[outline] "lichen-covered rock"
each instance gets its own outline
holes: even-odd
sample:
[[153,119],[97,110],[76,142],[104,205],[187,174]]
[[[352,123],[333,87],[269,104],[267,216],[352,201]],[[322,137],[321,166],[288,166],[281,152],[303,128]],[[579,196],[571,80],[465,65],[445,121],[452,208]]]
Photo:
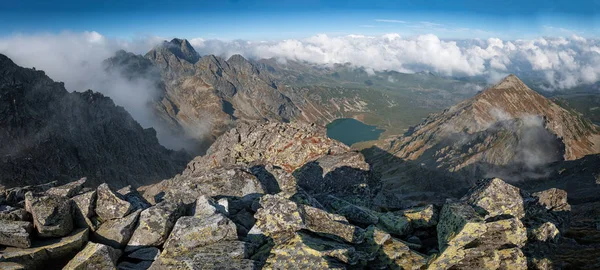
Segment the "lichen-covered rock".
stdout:
[[[443,206],[437,228],[440,253],[430,264],[428,268],[435,269],[462,268],[477,269],[481,268],[492,269],[502,268],[501,264],[506,263],[510,266],[521,265],[524,260],[524,256],[519,248],[524,246],[527,240],[526,229],[520,220],[514,217],[497,220],[486,221],[470,206],[463,202],[450,202]],[[505,251],[506,247],[516,247],[511,252]]]
[[68,270],[101,269],[116,269],[117,261],[123,252],[119,250],[106,245],[95,243],[89,242],[82,251],[78,253],[74,258],[70,260],[66,266],[62,269]]
[[218,196],[222,196],[243,197],[250,194],[261,194],[265,193],[258,178],[246,170],[239,167],[230,167],[226,168],[218,168],[208,171],[201,171],[193,175],[178,175],[167,181],[156,185],[163,185],[155,190],[150,187],[146,187],[145,196],[150,196],[154,192],[164,192],[163,200],[174,202],[178,201],[187,204],[192,204],[200,195],[206,195],[211,197]]
[[146,246],[160,246],[165,242],[175,223],[181,216],[185,214],[185,208],[183,204],[179,203],[162,202],[158,204],[146,209],[141,212],[138,224],[125,250],[127,252]]
[[7,205],[0,205],[0,221],[2,220],[15,221],[32,221],[31,214],[26,211],[25,209],[21,208],[14,207]]
[[424,255],[412,250],[402,241],[397,239],[391,238],[391,240],[384,243],[382,247],[380,255],[378,258],[378,264],[387,264],[388,268],[395,269],[422,269],[426,265],[428,258]]
[[216,208],[217,203],[209,197],[205,195],[200,195],[197,199],[195,204],[192,210],[192,215],[200,218],[212,216],[213,215],[219,213],[217,206]]
[[72,203],[67,197],[62,197],[43,195],[35,195],[29,191],[25,197],[26,210],[32,213],[33,223],[39,237],[61,237],[69,234],[73,229]]
[[31,236],[33,229],[33,225],[31,222],[23,221],[12,221],[4,220],[0,222],[0,245],[10,246],[15,247],[23,248],[27,248],[31,246]]
[[567,192],[560,189],[553,188],[538,192],[532,194],[532,196],[538,199],[537,203],[543,206],[548,210],[551,210],[556,212],[561,211],[571,211],[571,207],[567,200]]
[[171,269],[179,267],[190,269],[258,269],[258,263],[250,259],[257,246],[247,242],[237,241],[222,241],[212,244],[195,248],[193,252],[188,253],[183,256],[173,257],[161,256],[153,265],[151,269],[157,269],[164,268]]
[[132,213],[125,217],[117,219],[112,219],[101,224],[98,228],[94,233],[94,241],[116,248],[120,249],[124,248],[130,239],[133,233],[138,220],[140,214],[142,210],[138,209],[138,210]]
[[303,205],[302,208],[302,215],[306,229],[314,232],[323,234],[326,236],[333,237],[333,239],[340,238],[347,242],[357,244],[362,242],[364,238],[364,230],[353,225],[350,225],[344,217],[329,213],[323,210],[314,207]]
[[540,241],[544,242],[549,241],[553,241],[551,242],[557,241],[560,234],[559,230],[554,223],[549,222],[545,222],[541,224],[538,224],[532,228],[528,229],[528,235],[529,239],[536,241]]
[[196,248],[201,247],[222,241],[233,240],[237,240],[237,233],[235,225],[231,220],[221,214],[216,214],[207,218],[189,217],[182,217],[178,219],[171,233],[165,243],[161,257],[175,257],[182,256],[190,252],[193,252]]
[[283,197],[276,195],[265,195],[260,200],[261,207],[255,214],[256,223],[252,229],[256,234],[261,233],[272,238],[276,242],[282,242],[295,235],[295,232],[305,227],[299,208],[297,204]]
[[409,219],[397,213],[391,212],[387,212],[379,215],[379,221],[378,226],[387,232],[396,235],[400,235],[400,236],[409,234],[412,230],[411,224]]
[[72,199],[73,203],[73,214],[74,222],[77,227],[84,228],[89,227],[92,231],[96,229],[94,223],[89,219],[95,215],[96,197],[96,191],[94,190],[92,191],[75,196]]
[[49,195],[57,196],[62,197],[69,197],[69,198],[74,196],[81,191],[87,179],[85,178],[81,178],[80,180],[69,183],[61,186],[49,188],[45,193]]
[[417,207],[409,209],[402,210],[401,213],[404,216],[409,219],[412,228],[428,228],[433,227],[437,225],[438,219],[438,213],[433,205],[426,205],[428,206]]
[[318,238],[302,233],[297,233],[295,236],[282,243],[276,245],[271,249],[270,254],[266,261],[265,269],[344,269],[349,265],[353,265],[357,263],[359,259],[359,255],[352,246],[333,241],[329,241]]
[[122,218],[124,217],[134,210],[134,206],[130,203],[125,200],[121,195],[112,191],[108,185],[105,183],[98,186],[97,191],[97,199],[95,212],[103,221],[107,221],[113,219]]
[[9,262],[24,265],[26,269],[46,269],[54,263],[59,263],[72,257],[80,250],[83,248],[88,239],[88,229],[78,229],[68,236],[60,238],[51,238],[33,242],[32,247],[28,248],[16,248],[10,247],[6,248],[0,252],[0,262]]
[[525,215],[524,204],[520,189],[505,182],[498,178],[497,178],[483,180],[476,186],[469,191],[462,199],[465,202],[476,207],[476,210],[483,210],[484,218],[493,217],[503,215],[509,215],[518,218],[523,218]]

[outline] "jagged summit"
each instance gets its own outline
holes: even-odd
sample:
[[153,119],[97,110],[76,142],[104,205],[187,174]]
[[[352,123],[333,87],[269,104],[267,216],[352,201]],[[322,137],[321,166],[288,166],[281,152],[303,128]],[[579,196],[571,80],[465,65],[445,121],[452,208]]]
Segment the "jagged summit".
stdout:
[[[542,149],[564,148],[563,159],[570,160],[577,159],[586,155],[600,152],[600,138],[597,127],[576,113],[563,108],[530,89],[516,75],[509,75],[497,84],[471,98],[460,103],[441,113],[430,116],[425,122],[415,128],[405,137],[392,144],[391,149],[398,156],[405,159],[432,161],[437,166],[458,170],[466,166],[480,162],[502,166],[514,163],[514,157],[519,151],[519,143],[531,138],[522,136],[536,136],[547,137],[542,131],[546,130],[555,136],[556,140],[543,140],[552,142],[552,146],[537,146]],[[531,128],[539,129],[540,133],[531,134]],[[551,157],[554,153],[548,153]]]
[[154,129],[144,129],[121,107],[116,106],[111,99],[93,91],[68,93],[63,83],[55,82],[41,71],[20,67],[5,56],[0,54],[0,131],[0,185],[9,187],[17,185],[46,183],[54,180],[65,181],[87,176],[91,182],[96,183],[103,181],[109,182],[116,186],[139,185],[165,178],[180,170],[185,164],[187,157],[166,149],[159,144]]

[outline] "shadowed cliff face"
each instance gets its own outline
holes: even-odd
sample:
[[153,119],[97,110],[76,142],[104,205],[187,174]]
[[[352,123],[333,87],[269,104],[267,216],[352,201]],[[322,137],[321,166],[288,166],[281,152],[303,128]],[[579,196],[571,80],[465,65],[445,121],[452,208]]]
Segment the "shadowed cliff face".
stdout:
[[0,54],[0,131],[0,172],[0,184],[7,186],[44,183],[56,180],[62,181],[88,176],[92,182],[109,182],[116,186],[144,184],[171,176],[183,167],[187,158],[184,154],[167,150],[159,144],[154,129],[144,129],[121,107],[115,106],[111,99],[92,91],[68,93],[62,83],[55,83],[42,72],[19,67],[6,57]]
[[496,85],[463,102],[452,107],[439,114],[432,115],[423,123],[408,132],[406,136],[391,143],[388,149],[400,158],[422,162],[431,166],[456,171],[478,163],[484,163],[500,166],[514,165],[529,168],[537,167],[561,159],[572,160],[591,154],[600,152],[600,137],[597,127],[579,115],[563,108],[531,90],[514,75],[510,75]]

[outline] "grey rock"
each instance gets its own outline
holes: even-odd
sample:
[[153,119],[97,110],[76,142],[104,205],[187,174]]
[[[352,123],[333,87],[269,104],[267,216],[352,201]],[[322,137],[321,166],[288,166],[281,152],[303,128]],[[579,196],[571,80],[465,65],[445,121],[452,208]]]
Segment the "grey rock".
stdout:
[[134,212],[123,218],[109,220],[101,224],[98,228],[94,233],[94,238],[93,239],[97,242],[116,248],[121,249],[125,247],[130,239],[133,233],[138,220],[140,214],[142,210],[138,210]]
[[314,232],[323,234],[326,236],[333,237],[333,239],[342,239],[347,242],[357,244],[361,243],[364,239],[364,230],[358,227],[349,224],[345,218],[341,216],[329,213],[325,211],[314,207],[303,205],[302,208],[302,216],[305,224],[305,228]]
[[64,197],[35,195],[29,191],[25,196],[26,198],[25,204],[27,209],[32,215],[33,223],[39,237],[60,237],[69,234],[73,229],[72,203],[68,198]]
[[216,206],[216,202],[209,197],[205,195],[200,195],[197,199],[192,211],[192,215],[197,217],[204,218],[211,216],[217,213],[219,213]]
[[51,238],[33,242],[31,248],[16,248],[10,247],[3,249],[0,255],[0,262],[9,262],[23,265],[27,269],[46,269],[50,263],[62,262],[71,258],[84,247],[88,239],[88,229],[78,229],[68,236],[60,238]]
[[161,257],[177,257],[193,252],[196,248],[201,247],[222,241],[233,240],[237,240],[237,231],[234,223],[226,217],[221,214],[216,214],[207,218],[189,217],[183,217],[179,218],[172,231],[165,243]]
[[125,200],[121,195],[112,191],[108,185],[105,183],[97,187],[97,200],[95,212],[103,221],[107,221],[113,219],[122,218],[134,210],[134,206],[130,203]]
[[305,227],[300,210],[297,204],[279,195],[265,195],[260,200],[261,208],[257,210],[254,216],[256,220],[255,226],[251,229],[251,233],[256,234],[264,234],[264,235],[272,238],[276,243],[285,241],[295,235],[295,232]]
[[69,198],[74,196],[82,190],[83,186],[87,180],[87,178],[81,178],[80,180],[69,183],[61,186],[49,188],[45,193],[49,195],[66,197],[70,197]]
[[31,246],[31,234],[33,231],[33,225],[31,222],[21,221],[9,221],[5,220],[5,221],[0,222],[0,245],[10,246],[22,248],[26,248]]
[[90,219],[95,215],[96,197],[96,189],[73,197],[71,200],[73,201],[73,210],[74,222],[77,227],[84,228],[89,227],[92,231],[96,229],[94,222]]
[[141,212],[138,224],[129,241],[125,250],[127,252],[146,246],[160,246],[165,242],[177,220],[183,215],[185,214],[185,208],[183,204],[179,203],[163,202],[146,209]]
[[77,254],[74,258],[70,260],[66,266],[62,269],[69,270],[92,269],[116,269],[117,261],[123,252],[119,250],[106,245],[90,242],[89,242],[82,251]]
[[379,215],[379,222],[377,225],[388,233],[401,236],[406,235],[412,232],[412,228],[410,220],[404,216],[398,213],[391,212],[387,212]]
[[0,205],[0,220],[17,221],[32,221],[32,219],[31,214],[26,211],[25,209],[13,207],[8,205]]
[[488,218],[503,215],[510,215],[519,218],[523,218],[525,215],[524,204],[520,189],[505,182],[498,178],[496,178],[483,180],[475,187],[470,190],[462,199],[464,201],[476,207],[476,210],[481,209],[484,211],[484,218]]

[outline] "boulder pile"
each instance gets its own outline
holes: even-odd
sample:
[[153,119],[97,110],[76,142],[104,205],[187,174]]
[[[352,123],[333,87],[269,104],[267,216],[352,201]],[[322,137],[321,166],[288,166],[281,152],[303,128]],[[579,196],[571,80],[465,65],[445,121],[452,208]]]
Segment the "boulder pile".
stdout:
[[88,188],[84,179],[61,186],[51,185],[0,190],[0,269],[188,269],[482,269],[517,269],[550,267],[545,252],[550,244],[559,241],[568,225],[570,208],[564,191],[553,189],[530,194],[497,178],[482,180],[462,198],[449,200],[441,205],[428,204],[407,209],[389,211],[373,203],[378,185],[362,155],[337,142],[329,140],[316,126],[293,124],[268,123],[258,128],[236,128],[217,141],[205,156],[195,159],[182,174],[151,186],[115,190],[105,183],[95,188]]

